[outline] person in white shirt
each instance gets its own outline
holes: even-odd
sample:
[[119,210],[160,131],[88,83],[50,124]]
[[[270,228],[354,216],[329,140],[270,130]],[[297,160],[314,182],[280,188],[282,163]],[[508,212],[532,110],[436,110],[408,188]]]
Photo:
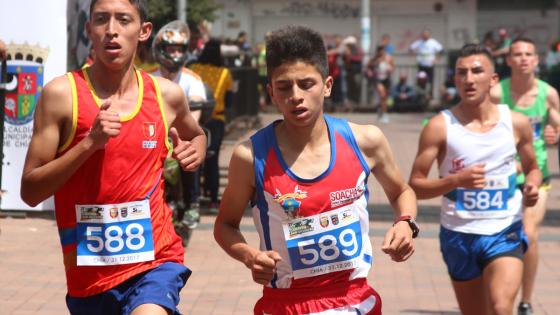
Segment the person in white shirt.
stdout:
[[409,48],[411,53],[415,53],[418,65],[418,72],[423,71],[428,75],[428,79],[431,87],[433,86],[434,70],[435,66],[439,60],[443,52],[443,46],[435,39],[431,37],[431,32],[428,30],[424,30],[421,35],[421,38],[415,41],[411,44]]

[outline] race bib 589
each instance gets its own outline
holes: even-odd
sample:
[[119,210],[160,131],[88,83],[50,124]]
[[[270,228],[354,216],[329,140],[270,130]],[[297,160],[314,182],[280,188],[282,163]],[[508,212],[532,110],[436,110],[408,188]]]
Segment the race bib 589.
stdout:
[[296,219],[284,225],[284,234],[293,272],[295,278],[301,278],[319,275],[344,270],[357,268],[362,252],[362,234],[359,217],[351,208],[341,210],[336,210],[309,217]]

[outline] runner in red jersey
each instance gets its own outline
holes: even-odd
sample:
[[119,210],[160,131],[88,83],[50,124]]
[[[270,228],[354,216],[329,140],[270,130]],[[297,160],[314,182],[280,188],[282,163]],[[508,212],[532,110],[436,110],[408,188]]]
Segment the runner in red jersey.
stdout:
[[[272,33],[267,42],[267,69],[271,99],[283,115],[283,120],[276,121],[258,132],[248,141],[236,147],[230,162],[228,184],[224,192],[214,231],[215,238],[225,251],[250,269],[255,282],[264,285],[263,296],[255,305],[254,314],[381,314],[381,297],[367,282],[367,275],[373,263],[369,235],[368,197],[367,178],[371,172],[380,183],[394,209],[395,223],[388,230],[382,248],[395,262],[406,261],[414,252],[413,238],[419,233],[414,220],[417,210],[415,194],[404,181],[396,165],[388,143],[381,131],[375,126],[362,126],[322,114],[324,98],[330,96],[333,80],[329,75],[326,51],[321,35],[305,27],[289,27]],[[261,242],[259,250],[246,243],[239,229],[240,222],[249,201],[253,209],[253,217]]]
[[45,87],[35,114],[34,129],[23,173],[21,194],[24,201],[33,206],[54,194],[57,224],[59,229],[68,286],[67,304],[72,314],[159,314],[178,313],[179,293],[191,273],[183,264],[183,251],[180,238],[175,234],[171,221],[171,211],[164,202],[162,173],[164,161],[170,147],[168,129],[174,145],[173,155],[184,170],[195,170],[204,159],[206,144],[204,133],[192,117],[184,94],[179,86],[163,78],[155,78],[133,67],[133,60],[138,42],[147,40],[153,26],[146,20],[146,1],[121,0],[93,0],[90,9],[90,18],[86,27],[96,55],[95,61],[90,67],[56,78]]

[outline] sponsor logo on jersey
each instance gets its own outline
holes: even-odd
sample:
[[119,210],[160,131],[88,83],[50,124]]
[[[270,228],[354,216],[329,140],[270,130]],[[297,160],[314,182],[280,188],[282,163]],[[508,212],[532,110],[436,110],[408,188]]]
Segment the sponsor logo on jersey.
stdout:
[[103,208],[101,207],[80,207],[80,213],[81,221],[90,220],[95,220],[102,219],[103,217]]
[[124,207],[122,208],[121,209],[121,215],[124,219],[125,218],[128,216],[128,207]]
[[450,173],[456,173],[460,171],[465,168],[464,162],[464,158],[456,158],[451,161],[452,165],[452,170],[451,168]]
[[335,215],[331,215],[331,220],[333,225],[338,225],[339,221],[339,219],[338,214],[333,214]]
[[323,216],[321,217],[320,218],[320,223],[321,227],[325,228],[328,227],[329,223],[329,219],[328,216]]
[[153,149],[157,147],[157,141],[155,140],[144,140],[142,143],[142,148],[147,149]]
[[140,207],[135,206],[131,207],[130,215],[133,216],[142,215],[143,213],[143,211],[141,207]]
[[307,192],[299,189],[298,185],[296,185],[293,193],[282,194],[279,189],[276,189],[276,193],[273,197],[276,202],[280,204],[287,216],[291,219],[297,218],[298,216],[299,209],[301,205],[301,200],[307,198]]
[[342,213],[342,221],[344,222],[348,220],[351,220],[354,216],[352,210],[348,209]]
[[313,218],[305,218],[297,221],[288,223],[289,232],[290,236],[291,237],[305,233],[315,230],[314,229],[312,224],[314,220]]
[[339,206],[351,203],[363,196],[365,189],[365,184],[363,183],[356,187],[335,191],[330,193],[329,195],[331,203],[331,207],[339,207]]
[[109,213],[111,218],[115,219],[118,215],[118,208],[116,207],[114,207],[110,209]]

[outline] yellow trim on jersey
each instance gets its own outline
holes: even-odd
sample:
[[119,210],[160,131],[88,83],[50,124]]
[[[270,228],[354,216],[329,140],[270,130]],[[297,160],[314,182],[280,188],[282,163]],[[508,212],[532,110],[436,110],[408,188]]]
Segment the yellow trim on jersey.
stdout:
[[[143,81],[142,77],[139,71],[135,68],[135,74],[137,78],[138,86],[138,94],[137,103],[133,111],[128,115],[124,117],[121,117],[120,121],[123,122],[128,121],[135,117],[135,115],[139,112],[142,103],[144,90]],[[86,80],[86,82],[93,98],[98,107],[99,107],[103,104],[97,95],[91,82],[86,68],[85,67],[82,71]]]
[[152,80],[154,84],[154,87],[156,91],[157,100],[160,110],[162,116],[162,120],[164,125],[165,133],[165,144],[168,150],[169,150],[173,147],[172,146],[169,142],[168,130],[168,126],[165,113],[164,106],[164,102],[162,97],[160,88],[159,84],[154,76],[150,74],[147,75],[152,79]]
[[78,101],[76,84],[72,73],[70,72],[66,74],[70,83],[71,88],[72,100],[72,128],[70,133],[68,137],[62,146],[58,149],[58,153],[62,152],[68,148],[74,139],[77,128],[78,112]]

